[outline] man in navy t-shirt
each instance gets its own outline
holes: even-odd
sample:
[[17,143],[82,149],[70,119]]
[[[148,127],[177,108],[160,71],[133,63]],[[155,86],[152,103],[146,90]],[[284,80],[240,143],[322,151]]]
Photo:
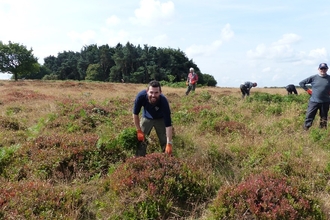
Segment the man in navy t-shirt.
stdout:
[[[150,135],[152,128],[155,128],[160,144],[162,151],[170,155],[172,154],[172,128],[171,113],[168,100],[162,93],[160,83],[154,80],[148,84],[148,88],[139,92],[136,97],[134,102],[133,113],[133,119],[135,126],[137,130],[137,136],[138,140],[142,142],[137,149],[136,156],[146,156],[146,148],[145,135]],[[139,114],[142,108],[143,106],[142,117],[140,122]]]

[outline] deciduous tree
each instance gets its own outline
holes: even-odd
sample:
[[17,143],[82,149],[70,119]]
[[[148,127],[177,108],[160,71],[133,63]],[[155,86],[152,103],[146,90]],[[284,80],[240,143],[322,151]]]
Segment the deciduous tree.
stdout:
[[40,65],[38,63],[38,58],[34,57],[32,47],[29,51],[24,45],[20,45],[19,43],[12,43],[10,40],[7,45],[2,43],[2,41],[0,41],[0,71],[5,72],[9,72],[13,74],[15,79],[15,81],[17,81],[19,76],[23,76],[31,74],[33,72],[38,72],[39,70]]

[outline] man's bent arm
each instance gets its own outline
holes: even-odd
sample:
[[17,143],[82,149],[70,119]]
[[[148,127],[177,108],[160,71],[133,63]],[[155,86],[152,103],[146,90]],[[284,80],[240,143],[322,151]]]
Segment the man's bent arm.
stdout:
[[133,114],[133,121],[135,126],[137,130],[141,130],[140,123],[139,115]]
[[166,131],[167,143],[172,143],[172,126],[168,126],[170,127],[166,127]]

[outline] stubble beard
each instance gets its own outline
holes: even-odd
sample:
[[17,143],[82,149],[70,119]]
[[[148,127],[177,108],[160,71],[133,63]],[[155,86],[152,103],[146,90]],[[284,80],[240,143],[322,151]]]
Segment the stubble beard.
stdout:
[[156,105],[158,103],[159,99],[159,96],[158,98],[156,97],[149,97],[149,103],[153,105]]

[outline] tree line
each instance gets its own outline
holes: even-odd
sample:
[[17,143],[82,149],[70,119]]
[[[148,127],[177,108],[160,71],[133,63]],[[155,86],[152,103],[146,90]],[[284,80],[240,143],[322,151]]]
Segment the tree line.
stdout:
[[4,45],[0,40],[0,71],[12,73],[15,80],[20,78],[31,79],[58,80],[81,80],[136,83],[147,83],[152,79],[174,83],[186,80],[189,68],[193,67],[199,76],[199,84],[209,86],[216,86],[217,82],[212,75],[202,73],[196,64],[186,56],[184,52],[179,49],[165,48],[158,48],[153,46],[143,45],[143,47],[134,45],[128,42],[124,45],[118,43],[114,48],[106,44],[101,46],[94,44],[83,46],[80,52],[68,51],[59,52],[57,56],[49,56],[44,59],[44,64],[42,65],[37,62],[38,58],[34,57],[32,47],[29,51],[26,46],[10,42]]

